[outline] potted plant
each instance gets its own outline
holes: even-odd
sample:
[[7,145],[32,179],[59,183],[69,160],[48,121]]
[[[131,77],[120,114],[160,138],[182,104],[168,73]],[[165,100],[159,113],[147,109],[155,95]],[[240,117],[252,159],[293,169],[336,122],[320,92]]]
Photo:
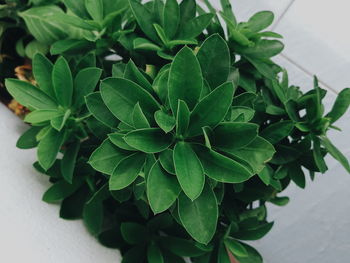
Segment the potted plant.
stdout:
[[[350,103],[350,89],[344,89],[337,98],[331,111],[325,114],[322,101],[326,94],[315,77],[313,88],[305,94],[297,87],[289,84],[287,72],[270,59],[284,50],[279,34],[265,30],[273,21],[273,13],[266,11],[257,13],[246,22],[237,23],[228,0],[222,2],[222,11],[218,15],[208,1],[208,13],[192,0],[184,0],[179,4],[174,0],[154,0],[143,4],[136,0],[102,1],[88,1],[64,0],[63,5],[35,7],[21,14],[30,31],[37,39],[44,31],[52,35],[51,58],[37,52],[33,59],[33,75],[36,85],[16,79],[6,79],[7,90],[20,103],[31,111],[23,120],[31,125],[18,141],[17,146],[24,149],[37,147],[38,160],[34,165],[35,169],[46,175],[53,184],[42,197],[46,203],[61,202],[60,217],[68,219],[82,218],[88,229],[105,246],[120,249],[125,263],[142,262],[156,263],[167,262],[184,262],[185,257],[193,263],[217,262],[263,263],[261,255],[245,241],[260,239],[270,231],[274,222],[268,222],[266,203],[284,206],[290,199],[279,195],[292,182],[304,189],[306,170],[313,179],[316,173],[323,173],[328,169],[323,158],[329,153],[350,172],[350,165],[346,159],[327,137],[327,132],[346,111]],[[40,16],[42,8],[53,10],[49,20]],[[62,30],[62,21],[69,24],[68,32]],[[47,25],[38,29],[43,18]]]

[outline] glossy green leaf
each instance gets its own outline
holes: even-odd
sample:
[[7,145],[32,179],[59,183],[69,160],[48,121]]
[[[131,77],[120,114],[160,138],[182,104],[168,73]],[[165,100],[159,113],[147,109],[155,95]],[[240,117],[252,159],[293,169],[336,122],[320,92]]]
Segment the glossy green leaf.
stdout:
[[134,182],[140,173],[145,163],[145,155],[141,153],[134,153],[121,160],[117,165],[112,174],[109,180],[109,189],[112,190],[120,190],[130,185],[130,184]]
[[128,243],[133,245],[143,243],[147,237],[147,229],[143,226],[139,224],[135,223],[128,222],[126,223],[122,223],[121,226],[121,233],[124,239]]
[[58,6],[50,5],[35,7],[30,8],[23,12],[19,13],[19,14],[24,20],[30,33],[39,41],[46,44],[51,44],[56,41],[61,39],[65,39],[67,36],[67,28],[63,26],[60,22],[54,19],[55,14],[63,14],[63,11]]
[[213,139],[212,144],[221,149],[226,150],[235,149],[246,146],[256,138],[258,134],[258,130],[259,126],[255,124],[251,123],[237,122],[224,122],[215,128],[213,132]]
[[225,238],[224,243],[226,247],[232,254],[242,257],[247,257],[248,255],[246,248],[239,242],[236,240],[232,238]]
[[170,251],[174,254],[181,257],[197,257],[201,255],[205,254],[206,251],[202,250],[198,245],[198,243],[192,240],[169,236],[162,236],[164,237],[160,237],[161,244],[163,248]]
[[30,123],[39,123],[47,121],[59,116],[63,113],[57,110],[49,110],[43,109],[41,110],[36,110],[26,115],[24,121]]
[[71,115],[71,110],[69,109],[65,111],[65,112],[58,116],[51,119],[50,122],[51,126],[57,130],[57,131],[61,131],[65,125],[68,119]]
[[240,263],[263,263],[263,259],[259,253],[252,247],[246,244],[243,244],[242,242],[242,244],[245,248],[248,254],[248,256],[246,257],[240,257],[237,255],[235,256]]
[[16,79],[6,79],[5,84],[8,91],[18,102],[27,107],[37,109],[55,109],[58,107],[55,101],[38,88],[27,82]]
[[208,95],[201,100],[199,104],[195,107],[191,114],[189,128],[188,132],[188,136],[194,136],[198,135],[202,133],[202,127],[208,126],[210,127],[214,127],[222,121],[231,105],[233,96],[234,90],[233,84],[229,82],[223,84],[217,88]]
[[214,34],[209,37],[204,41],[197,54],[197,57],[200,64],[203,76],[208,82],[211,88],[213,89],[217,87],[227,81],[229,73],[230,67],[230,54],[229,49],[224,39],[218,34]]
[[178,100],[178,104],[176,122],[176,134],[179,135],[185,135],[187,131],[189,125],[190,117],[190,111],[186,103],[182,100]]
[[166,133],[172,131],[175,126],[176,122],[174,117],[166,113],[165,114],[162,110],[158,110],[160,111],[155,112],[154,118],[159,127]]
[[94,20],[98,21],[102,21],[103,17],[103,0],[85,0],[85,6],[87,11]]
[[328,169],[328,168],[325,162],[324,157],[321,150],[321,143],[319,138],[317,137],[313,139],[313,156],[316,164],[321,173],[325,173]]
[[158,160],[152,167],[148,177],[147,184],[147,195],[151,209],[155,214],[160,213],[168,209],[176,200],[181,190],[181,189],[176,179],[173,175],[169,174],[162,169]]
[[147,8],[138,1],[136,0],[129,0],[129,4],[138,24],[144,33],[152,40],[156,42],[158,41],[157,33],[156,32],[153,26],[154,22],[152,14]]
[[89,111],[94,117],[105,125],[112,128],[116,128],[119,124],[119,120],[113,115],[103,102],[100,92],[95,92],[90,94],[85,97],[86,105]]
[[148,247],[147,254],[147,258],[149,263],[164,263],[164,261],[162,253],[160,249],[155,243],[151,243]]
[[213,14],[207,13],[209,14],[204,14],[191,19],[182,27],[179,34],[179,38],[183,39],[194,38],[196,37],[204,31],[214,16]]
[[118,132],[113,132],[115,133],[108,134],[108,136],[111,142],[118,147],[125,150],[131,151],[135,151],[136,149],[130,146],[125,142],[124,137],[126,135]]
[[327,137],[323,136],[319,139],[321,139],[321,143],[327,150],[332,156],[334,158],[339,161],[346,170],[350,173],[350,166],[349,162],[345,156],[337,149]]
[[140,106],[139,102],[137,102],[132,113],[133,125],[136,129],[149,128],[151,128],[150,127],[149,123]]
[[72,183],[74,171],[78,154],[80,147],[80,142],[77,141],[72,144],[65,150],[64,155],[61,162],[61,172],[63,177],[68,183]]
[[172,111],[176,116],[177,114],[178,100],[182,100],[185,101],[190,110],[194,108],[198,101],[202,90],[203,82],[200,66],[198,61],[192,50],[187,47],[183,47],[177,54],[172,62],[169,74],[169,80],[168,84],[169,92],[169,100]]
[[132,117],[132,113],[135,105],[138,101],[144,113],[148,120],[153,119],[154,112],[159,109],[158,104],[154,98],[146,91],[134,82],[125,79],[117,78],[109,78],[102,81],[100,87],[102,98],[104,102],[110,111],[121,121],[129,125],[129,126],[133,126]]
[[135,50],[146,50],[155,51],[159,51],[162,49],[159,46],[148,40],[144,38],[136,38],[133,42],[133,46]]
[[168,148],[169,149],[167,149],[159,154],[159,160],[161,165],[168,173],[176,175],[175,174],[175,168],[173,158],[173,150],[172,150]]
[[230,150],[229,153],[249,163],[254,173],[259,173],[264,167],[265,163],[272,159],[273,155],[274,155],[275,151],[274,147],[267,141],[261,137],[258,136],[248,145],[242,148],[234,150]]
[[337,98],[332,108],[332,110],[325,116],[331,119],[331,123],[333,123],[337,121],[341,116],[343,116],[348,109],[350,105],[350,88],[345,88],[347,89],[342,90],[337,97]]
[[196,1],[194,0],[182,0],[180,4],[180,19],[179,28],[181,28],[188,22],[196,16]]
[[103,201],[109,197],[110,195],[108,189],[108,184],[105,184],[105,185],[95,192],[91,198],[85,204],[83,210],[83,219],[86,226],[88,230],[89,230],[91,234],[96,235],[100,233],[102,228],[104,216],[104,212]]
[[166,0],[163,13],[163,24],[165,32],[165,33],[168,39],[172,39],[176,33],[177,31],[180,20],[180,9],[178,4],[176,0]]
[[100,172],[111,175],[115,168],[119,162],[130,154],[130,153],[118,148],[108,139],[106,139],[92,154],[88,162],[94,169]]
[[272,23],[274,19],[274,14],[270,11],[262,11],[255,14],[249,19],[248,24],[249,29],[254,32],[258,32],[270,26]]
[[53,84],[56,97],[59,104],[65,107],[70,106],[72,101],[73,91],[73,81],[71,71],[69,67],[68,62],[62,57],[60,57],[56,62],[53,67],[52,76]]
[[54,203],[58,201],[62,200],[77,191],[84,181],[84,177],[78,177],[73,180],[72,184],[70,184],[63,180],[61,180],[57,182],[48,189],[44,194],[42,198],[42,200],[48,203]]
[[266,223],[260,224],[256,226],[233,233],[232,236],[238,239],[243,240],[256,240],[260,239],[268,233],[271,229],[273,225],[273,221],[272,223]]
[[38,150],[37,152],[38,160],[41,166],[46,170],[48,170],[53,164],[56,159],[58,153],[65,140],[65,131],[63,131],[59,132],[52,128],[50,128],[43,138],[40,141],[38,145]]
[[243,182],[249,179],[253,174],[248,169],[238,162],[223,155],[200,145],[195,145],[194,149],[199,158],[204,169],[206,175],[215,180],[219,182],[232,183],[238,183]]
[[192,201],[182,193],[179,197],[178,208],[179,214],[182,224],[188,233],[198,242],[204,244],[208,244],[211,240],[215,233],[217,225],[218,216],[218,212],[217,201],[215,195],[213,191],[208,184],[204,188],[200,196],[196,200]]
[[52,98],[55,98],[55,95],[52,82],[52,75],[53,65],[50,60],[48,60],[45,56],[40,53],[37,53],[34,57],[32,62],[33,66],[33,74],[35,79],[38,84],[39,88]]
[[37,134],[39,133],[42,128],[43,127],[39,127],[33,126],[28,129],[21,135],[16,144],[16,148],[17,147],[21,149],[30,149],[36,147],[38,144],[38,142],[36,138]]
[[261,131],[260,136],[267,140],[272,144],[276,144],[284,138],[290,135],[294,127],[294,123],[292,121],[286,120],[287,121],[282,121],[269,125],[268,127]]
[[146,78],[140,71],[132,60],[131,61],[130,59],[125,68],[124,74],[124,78],[130,80],[139,85],[149,92],[152,93],[153,91],[152,85],[150,83]]
[[98,83],[102,73],[102,70],[97,68],[91,67],[90,68],[86,68],[78,72],[74,80],[73,102],[73,105],[77,108],[81,107],[84,103],[84,97],[91,93],[95,90],[96,86]]
[[243,54],[252,58],[256,58],[260,59],[269,58],[274,56],[278,54],[284,49],[284,45],[281,41],[277,40],[261,40],[253,47],[243,48],[245,49],[239,50],[239,51],[243,53]]
[[181,187],[184,192],[191,200],[195,200],[201,193],[203,189],[205,181],[205,177],[203,168],[199,159],[196,154],[188,143],[184,142],[178,142],[174,148],[173,158],[174,162],[176,175]]
[[86,9],[85,4],[85,0],[63,0],[63,2],[68,8],[71,11],[79,17],[83,18],[84,19],[88,19],[89,17],[89,15]]
[[168,148],[173,142],[173,138],[172,134],[165,134],[161,129],[157,128],[146,128],[132,131],[126,134],[124,138],[127,144],[132,147],[146,153],[155,153],[160,152]]

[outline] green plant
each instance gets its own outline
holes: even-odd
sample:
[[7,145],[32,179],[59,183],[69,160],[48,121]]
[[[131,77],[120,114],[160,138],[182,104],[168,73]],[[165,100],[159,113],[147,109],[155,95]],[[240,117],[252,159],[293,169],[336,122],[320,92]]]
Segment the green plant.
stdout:
[[[84,31],[81,38],[71,38],[52,31],[51,54],[60,56],[54,64],[41,54],[34,55],[33,66],[37,87],[19,80],[7,79],[6,88],[18,101],[33,111],[24,119],[33,125],[19,140],[17,146],[21,148],[32,148],[38,146],[38,162],[33,165],[40,172],[48,175],[53,184],[43,196],[45,202],[61,202],[60,216],[69,219],[82,218],[90,232],[105,246],[121,249],[124,262],[184,262],[186,256],[192,263],[229,262],[228,250],[240,263],[263,262],[259,253],[244,241],[260,239],[269,232],[274,223],[267,221],[267,202],[282,206],[288,203],[289,199],[279,195],[292,181],[304,189],[306,183],[304,171],[309,171],[312,179],[316,173],[327,171],[324,158],[328,152],[350,172],[349,163],[325,135],[350,106],[350,89],[344,89],[339,95],[331,111],[325,116],[322,101],[327,91],[320,88],[315,77],[314,88],[305,94],[297,87],[289,84],[287,72],[270,59],[282,51],[283,45],[278,34],[263,30],[273,23],[273,14],[267,11],[256,13],[248,22],[237,23],[228,0],[221,0],[223,11],[218,15],[207,0],[207,13],[192,0],[185,0],[181,2],[156,0],[143,4],[135,0],[117,2],[124,7],[118,10],[105,8],[110,1],[85,1],[81,3],[65,0],[66,12],[58,6],[44,7],[59,10],[50,23],[57,23],[56,18],[65,18],[71,26]],[[110,68],[105,55],[116,53],[122,58]],[[33,21],[29,29],[33,31],[40,24]],[[107,44],[98,49],[100,41]],[[78,56],[71,55],[79,48]],[[102,81],[97,85],[102,74]]]

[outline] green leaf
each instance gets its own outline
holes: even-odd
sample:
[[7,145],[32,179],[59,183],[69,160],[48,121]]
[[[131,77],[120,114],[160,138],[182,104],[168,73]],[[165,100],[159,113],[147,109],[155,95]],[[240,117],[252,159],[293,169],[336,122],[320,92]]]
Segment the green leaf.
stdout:
[[159,247],[153,242],[148,246],[147,254],[147,258],[149,263],[164,263],[164,261],[162,253]]
[[249,107],[235,106],[231,108],[231,114],[230,119],[231,121],[242,122],[248,122],[254,117],[255,113],[255,111]]
[[199,159],[196,154],[188,143],[184,142],[178,142],[175,146],[173,156],[176,174],[178,180],[183,191],[191,200],[195,200],[201,193],[203,189],[205,181],[205,177],[203,168]]
[[265,163],[272,159],[273,155],[274,155],[275,151],[274,147],[267,141],[261,137],[258,136],[248,145],[242,148],[234,150],[230,150],[229,153],[249,163],[254,173],[259,173],[264,167]]
[[220,240],[218,247],[219,245],[218,250],[217,261],[215,262],[220,263],[227,263],[231,262],[228,252],[223,242],[221,241]]
[[326,117],[331,119],[331,123],[333,123],[337,121],[341,116],[343,116],[348,109],[350,105],[350,88],[345,88],[347,89],[343,89],[339,94],[333,106],[331,111],[326,115]]
[[85,97],[86,105],[89,111],[94,117],[105,125],[112,128],[116,128],[120,122],[119,121],[110,111],[103,102],[100,92],[95,92],[90,94]]
[[86,68],[78,72],[74,80],[73,102],[73,104],[76,108],[80,108],[84,103],[84,97],[86,96],[95,90],[97,83],[98,83],[102,73],[102,70],[98,68],[90,67],[91,68]]
[[253,15],[248,21],[247,25],[251,31],[256,32],[258,32],[270,26],[272,23],[274,19],[274,14],[270,11],[262,11]]
[[39,123],[47,121],[62,115],[62,114],[63,113],[56,109],[54,110],[46,110],[42,109],[44,110],[36,110],[31,112],[25,116],[24,121],[30,123]]
[[258,130],[259,126],[255,124],[251,123],[237,122],[224,122],[215,128],[213,132],[213,137],[212,144],[219,148],[224,150],[224,152],[226,148],[227,150],[240,148],[246,146],[256,138],[258,134]]
[[129,132],[124,138],[127,144],[132,147],[146,153],[155,153],[160,152],[168,148],[172,144],[173,140],[173,134],[165,134],[161,129],[157,128],[146,128],[144,129],[140,129]]
[[135,125],[133,125],[136,129],[149,128],[151,128],[150,127],[149,123],[142,110],[140,106],[139,101],[135,106],[132,114],[133,124]]
[[107,78],[101,82],[101,87],[100,87],[102,98],[104,102],[110,111],[121,121],[129,125],[129,126],[133,126],[132,117],[132,113],[135,105],[138,101],[145,115],[148,120],[152,120],[154,114],[159,108],[157,101],[146,91],[134,82],[125,79],[117,78]]
[[194,0],[183,0],[180,4],[180,19],[179,28],[183,28],[183,26],[196,16],[196,1]]
[[118,148],[112,143],[111,143],[109,139],[106,139],[92,154],[88,162],[94,169],[100,172],[111,175],[113,171],[119,162],[130,154],[130,153]]
[[88,19],[90,18],[85,6],[85,0],[63,0],[63,2],[68,8],[71,11],[76,15],[84,19]]
[[66,107],[70,106],[72,101],[73,91],[73,81],[71,71],[69,67],[68,62],[62,57],[60,57],[53,66],[52,77],[54,89],[58,103],[63,106]]
[[51,98],[38,88],[27,82],[16,79],[5,79],[5,85],[9,93],[21,104],[27,107],[34,109],[57,109],[57,104]]
[[194,38],[196,37],[204,31],[210,23],[214,15],[209,13],[208,14],[204,14],[193,18],[190,20],[182,27],[178,38],[183,39]]
[[74,179],[72,184],[70,184],[63,180],[61,180],[57,182],[48,189],[44,194],[42,198],[43,201],[49,203],[54,203],[58,201],[62,200],[77,191],[84,181],[84,177],[79,176],[81,177],[77,177]]
[[288,174],[294,183],[301,188],[304,189],[306,184],[306,181],[304,173],[301,167],[301,166],[296,163],[295,164],[291,164],[288,168]]
[[168,86],[169,90],[169,100],[172,111],[174,115],[177,115],[178,100],[184,100],[191,111],[198,102],[200,96],[203,84],[202,74],[199,63],[196,57],[191,49],[187,47],[183,47],[177,54],[172,62],[169,74]]
[[179,135],[185,135],[187,131],[189,125],[190,117],[190,111],[188,108],[187,104],[182,100],[178,100],[178,104],[176,122],[176,134]]
[[122,223],[121,226],[121,232],[122,236],[127,243],[134,245],[143,243],[146,239],[148,234],[147,231],[147,229],[143,226],[139,224],[129,222],[131,223]]
[[316,164],[321,173],[325,173],[328,169],[328,168],[325,162],[324,157],[321,150],[321,143],[319,138],[318,137],[314,137],[316,138],[313,138],[313,156]]
[[38,142],[36,138],[37,134],[41,131],[42,127],[32,126],[23,133],[18,140],[16,144],[16,147],[22,149],[30,149],[36,147],[38,144]]
[[247,47],[243,49],[239,49],[239,52],[251,58],[263,59],[272,57],[278,54],[284,49],[284,45],[281,41],[277,40],[268,40],[265,39],[261,40],[252,47]]
[[102,21],[104,16],[103,15],[103,0],[85,0],[85,6],[87,11],[94,20],[98,21]]
[[71,114],[71,110],[69,109],[65,111],[65,112],[58,116],[52,119],[51,119],[50,123],[52,127],[56,129],[57,131],[61,131],[63,128],[66,122],[70,116]]
[[232,238],[228,237],[229,238],[225,238],[224,243],[226,247],[231,253],[240,257],[247,257],[248,255],[248,253],[246,249],[241,243],[236,240]]
[[80,143],[81,142],[77,141],[72,144],[65,150],[64,155],[61,162],[61,172],[63,177],[68,183],[72,183],[74,171],[78,154],[80,147]]
[[242,244],[245,248],[248,254],[248,256],[246,257],[241,257],[237,255],[235,255],[236,259],[241,263],[263,263],[263,259],[259,253],[252,247],[246,244],[243,244],[242,242]]
[[256,240],[260,239],[266,235],[271,229],[273,225],[273,222],[269,223],[266,223],[260,224],[256,226],[251,227],[247,229],[241,230],[232,234],[232,236],[238,239],[243,240]]
[[135,50],[146,50],[155,51],[159,51],[162,49],[159,46],[144,38],[136,38],[133,42],[133,46]]
[[135,181],[138,176],[140,173],[145,163],[145,155],[141,153],[135,153],[126,157],[119,162],[113,172],[109,180],[109,189],[112,190],[120,190],[127,187],[128,186]]
[[147,195],[151,209],[155,214],[163,212],[169,208],[176,200],[181,190],[181,189],[176,179],[173,175],[169,174],[162,169],[158,160],[152,167],[148,177],[147,184]]
[[38,146],[37,157],[38,155],[38,160],[43,169],[47,170],[52,166],[56,159],[58,153],[65,140],[65,131],[63,131],[59,132],[52,128],[50,128],[43,138],[40,141]]
[[163,13],[163,28],[164,26],[165,33],[168,39],[172,39],[176,33],[179,25],[180,19],[180,9],[178,4],[176,0],[166,0]]
[[222,12],[220,12],[221,17],[223,18],[226,23],[229,33],[229,37],[233,40],[239,44],[243,46],[252,46],[253,44],[246,36],[239,31],[237,29],[236,21],[231,19],[230,17],[226,16],[226,14]]
[[218,210],[217,201],[215,195],[213,191],[208,184],[206,184],[200,196],[196,200],[192,201],[182,193],[179,197],[178,208],[180,219],[187,232],[198,242],[204,244],[208,244],[213,237],[216,231],[218,216]]
[[142,30],[152,41],[157,42],[159,38],[158,37],[153,25],[155,21],[154,21],[152,13],[148,10],[146,6],[142,5],[139,1],[135,0],[129,0],[130,7],[133,14],[138,24]]
[[334,158],[339,161],[346,170],[350,173],[350,166],[349,162],[345,156],[337,149],[327,137],[323,136],[321,136],[320,139],[321,139],[321,143],[333,157]]
[[181,257],[197,257],[206,253],[206,251],[201,249],[198,244],[198,243],[192,240],[169,236],[161,236],[160,239],[160,245],[165,249],[170,251],[174,254]]
[[89,23],[79,17],[70,15],[63,13],[58,13],[53,16],[53,17],[56,21],[63,24],[68,25],[79,28],[79,29],[93,31],[98,29],[98,27],[94,24]]
[[35,79],[38,84],[39,88],[52,98],[55,98],[55,95],[52,82],[52,75],[53,65],[50,60],[48,60],[45,56],[40,53],[37,53],[34,57],[32,62],[33,66],[33,74]]
[[188,133],[188,136],[196,136],[202,133],[202,127],[208,126],[210,127],[214,127],[221,122],[224,118],[231,105],[234,92],[234,87],[231,81],[223,84],[214,90],[200,101],[191,113],[190,122]]
[[61,39],[65,39],[67,36],[67,28],[63,26],[60,22],[53,18],[57,14],[63,14],[63,11],[58,6],[50,5],[46,6],[34,7],[30,8],[23,12],[19,13],[19,14],[24,20],[30,33],[39,41],[46,44],[51,44],[56,41]]
[[204,79],[206,79],[212,89],[217,87],[227,81],[230,69],[230,62],[231,64],[230,56],[230,52],[226,42],[219,34],[213,34],[204,41],[197,54],[198,61],[199,61]]
[[153,89],[151,84],[150,83],[146,78],[140,71],[131,59],[130,59],[125,68],[124,74],[124,78],[130,80],[139,85],[146,90],[152,94],[153,93]]
[[118,132],[114,132],[116,133],[108,134],[108,136],[109,138],[112,143],[118,147],[125,150],[132,151],[136,151],[136,149],[132,147],[131,147],[125,142],[124,137],[126,135]]
[[84,222],[88,229],[91,234],[96,235],[100,233],[102,228],[103,222],[104,212],[103,201],[108,198],[110,194],[108,190],[108,184],[104,184],[100,189],[96,191],[92,197],[86,203],[83,209],[83,218]]
[[294,123],[292,121],[286,120],[287,121],[283,121],[277,122],[268,126],[268,127],[261,131],[260,136],[264,138],[270,142],[271,144],[275,144],[277,143],[286,137],[290,135],[294,127]]
[[86,40],[68,39],[63,39],[65,40],[60,40],[51,45],[50,51],[51,55],[58,55],[62,54],[73,55],[77,53],[86,53],[96,48],[96,44],[94,42]]
[[160,153],[159,156],[159,160],[161,165],[168,173],[176,175],[175,174],[175,170],[173,158],[173,150],[169,149],[166,149],[166,150]]
[[219,182],[232,183],[240,183],[245,181],[249,179],[253,174],[248,170],[243,165],[236,161],[216,152],[205,147],[201,145],[194,145],[194,149],[202,164],[206,175],[215,180]]
[[161,110],[160,110],[156,112],[155,113],[154,118],[159,127],[166,133],[172,131],[175,126],[176,122],[174,117],[165,113]]

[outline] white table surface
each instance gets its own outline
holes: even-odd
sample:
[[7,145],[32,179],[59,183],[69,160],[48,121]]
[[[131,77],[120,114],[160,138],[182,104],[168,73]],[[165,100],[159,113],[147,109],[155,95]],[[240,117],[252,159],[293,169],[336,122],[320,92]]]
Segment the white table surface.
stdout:
[[[24,151],[15,148],[15,143],[19,135],[24,129],[24,125],[4,107],[0,104],[0,205],[0,253],[1,262],[11,263],[24,262],[66,263],[121,262],[118,251],[102,247],[86,230],[81,221],[68,221],[58,218],[58,206],[47,204],[41,201],[41,196],[48,186],[46,179],[35,172],[31,166],[35,158],[35,152],[31,150]],[[350,263],[350,175],[334,160],[327,158],[330,171],[323,175],[318,175],[313,183],[308,180],[306,190],[301,190],[292,184],[285,193],[292,199],[286,207],[270,206],[270,219],[276,221],[272,231],[263,239],[252,244],[262,253],[266,263],[296,263],[300,262],[321,263]],[[277,19],[272,28],[285,36],[286,47],[282,55],[275,60],[289,70],[290,81],[307,89],[312,87],[312,74],[317,74],[323,87],[329,90],[326,107],[330,108],[337,92],[350,84],[350,42],[348,10],[350,10],[350,2],[345,0],[321,1],[315,0],[231,0],[233,7],[238,19],[246,19],[255,12],[262,10],[274,10]],[[350,112],[337,125],[343,129],[343,133],[332,132],[331,137],[335,144],[350,158]],[[215,6],[219,6],[219,0],[215,0]]]

